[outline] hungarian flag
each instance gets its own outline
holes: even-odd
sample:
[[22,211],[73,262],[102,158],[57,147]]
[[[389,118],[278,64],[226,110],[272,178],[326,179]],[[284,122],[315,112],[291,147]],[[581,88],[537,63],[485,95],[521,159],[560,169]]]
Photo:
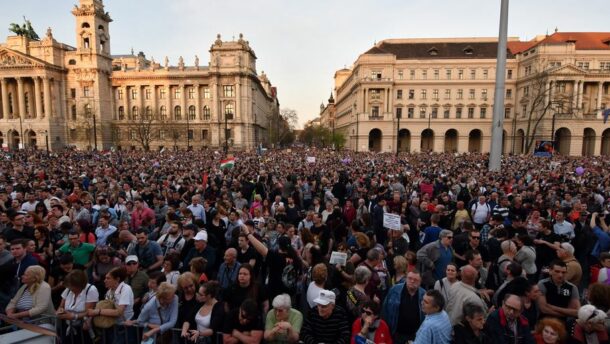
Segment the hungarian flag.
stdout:
[[222,169],[229,168],[229,169],[233,168],[233,167],[235,163],[235,159],[236,158],[232,157],[222,160],[221,159],[220,168]]

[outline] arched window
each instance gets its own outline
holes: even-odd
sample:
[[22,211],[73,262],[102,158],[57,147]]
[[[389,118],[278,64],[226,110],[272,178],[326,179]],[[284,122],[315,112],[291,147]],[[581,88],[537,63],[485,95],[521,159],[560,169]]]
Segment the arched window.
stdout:
[[234,108],[232,103],[230,103],[225,106],[225,115],[228,120],[232,120],[233,118],[234,112]]
[[69,60],[69,65],[76,65],[76,60],[72,59]]
[[167,118],[167,111],[166,106],[161,106],[160,109],[159,113],[160,115],[160,120],[166,120]]
[[89,49],[90,47],[90,41],[88,37],[83,39],[83,46],[85,49]]
[[176,106],[174,109],[174,119],[177,120],[181,120],[181,110],[180,106]]
[[139,116],[138,108],[137,106],[133,106],[132,109],[132,116],[134,120],[138,120]]
[[118,109],[118,119],[120,120],[124,120],[125,118],[125,113],[123,105],[122,107],[121,105]]
[[84,22],[81,26],[81,28],[90,28],[90,24],[88,22]]
[[190,105],[188,109],[188,119],[191,120],[195,120],[196,116],[196,112],[195,107],[194,105]]
[[145,111],[146,119],[147,120],[151,120],[152,118],[152,108],[149,106],[147,106]]
[[204,106],[203,109],[203,120],[210,120],[211,115],[210,110],[211,109],[207,106]]

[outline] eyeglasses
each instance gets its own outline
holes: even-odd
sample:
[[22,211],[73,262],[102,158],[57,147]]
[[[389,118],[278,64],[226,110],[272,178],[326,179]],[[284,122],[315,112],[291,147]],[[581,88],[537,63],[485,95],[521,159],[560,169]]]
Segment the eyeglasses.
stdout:
[[449,239],[453,239],[453,236],[446,236],[445,238]]
[[368,316],[372,316],[375,314],[371,311],[367,310],[363,310],[363,313],[367,315]]

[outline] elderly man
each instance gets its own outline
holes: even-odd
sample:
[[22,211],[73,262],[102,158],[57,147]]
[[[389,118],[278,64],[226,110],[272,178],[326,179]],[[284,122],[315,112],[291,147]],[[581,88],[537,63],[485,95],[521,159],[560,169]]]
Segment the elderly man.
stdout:
[[316,305],[317,311],[310,312],[304,323],[301,333],[301,340],[306,344],[329,343],[345,344],[350,343],[350,337],[351,331],[347,319],[347,315],[341,307],[335,305],[336,296],[333,291],[325,290],[321,290],[318,297],[314,301]]
[[[157,333],[161,334],[167,344],[171,338],[171,329],[175,326],[178,316],[178,310],[179,306],[178,297],[175,293],[177,288],[168,282],[162,282],[159,286],[155,297],[149,300],[143,307],[141,312],[138,317],[137,322],[143,325],[142,341],[143,343],[150,338],[154,338]],[[131,325],[135,321],[129,319],[126,324]]]
[[522,301],[520,297],[512,294],[507,294],[504,299],[502,307],[490,314],[487,319],[485,325],[484,330],[488,337],[493,339],[494,343],[503,344],[534,344],[535,342],[530,330],[528,321],[521,313],[523,309]]
[[452,337],[452,327],[447,314],[443,309],[445,304],[445,300],[439,291],[435,290],[429,290],[425,294],[421,304],[422,310],[426,315],[424,320],[416,334],[414,344],[450,344]]
[[413,340],[418,329],[421,323],[424,319],[424,314],[421,309],[421,304],[425,293],[424,289],[420,287],[421,283],[421,277],[418,271],[412,271],[407,274],[406,283],[400,283],[392,287],[385,299],[382,310],[382,317],[389,326],[394,342],[399,343],[403,343],[409,340]]
[[439,235],[439,240],[430,243],[422,247],[417,253],[417,257],[423,277],[423,284],[425,287],[429,287],[433,286],[435,281],[440,280],[445,277],[446,266],[452,261],[453,257],[452,240],[453,242],[453,233],[449,230],[442,230]]
[[241,265],[237,260],[237,250],[234,248],[228,248],[224,254],[224,261],[219,267],[217,279],[219,282],[221,289],[226,289],[230,286],[236,281],[238,272]]
[[273,309],[268,312],[266,316],[264,338],[266,343],[274,344],[285,343],[297,343],[299,339],[299,333],[300,333],[303,321],[303,315],[291,306],[291,297],[287,294],[280,294],[274,298],[272,303]]
[[449,291],[449,298],[447,306],[447,311],[451,320],[452,325],[455,325],[462,321],[462,315],[463,305],[467,303],[474,303],[480,306],[487,311],[487,307],[475,285],[478,273],[476,269],[469,265],[467,265],[462,268],[461,272],[462,280],[452,285]]
[[192,247],[183,262],[183,267],[188,267],[191,260],[196,257],[201,257],[206,259],[207,263],[205,272],[207,277],[211,279],[215,277],[216,267],[216,250],[212,247],[207,245],[208,239],[208,233],[205,231],[200,231],[195,235],[194,242],[194,247]]
[[575,248],[569,243],[561,243],[560,247],[557,251],[557,257],[563,261],[566,265],[567,269],[566,277],[566,281],[575,285],[579,287],[582,277],[582,268],[579,262],[574,256]]
[[[200,195],[196,195],[191,198],[192,203],[187,208],[192,212],[194,220],[202,220],[205,224],[206,222],[206,213],[204,207],[200,204],[201,202],[201,197]],[[242,208],[237,208],[240,209]]]

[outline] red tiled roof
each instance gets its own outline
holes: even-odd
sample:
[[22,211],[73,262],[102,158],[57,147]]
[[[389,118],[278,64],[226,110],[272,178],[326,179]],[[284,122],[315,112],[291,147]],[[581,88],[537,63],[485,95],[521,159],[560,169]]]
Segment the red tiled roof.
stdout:
[[517,54],[529,49],[530,48],[537,44],[536,43],[535,41],[524,42],[520,41],[511,41],[507,42],[507,49],[514,54]]
[[509,42],[508,45],[510,50],[514,53],[519,53],[538,45],[545,44],[559,44],[563,43],[574,42],[576,50],[610,50],[610,32],[556,32],[539,41],[533,40],[526,42]]

